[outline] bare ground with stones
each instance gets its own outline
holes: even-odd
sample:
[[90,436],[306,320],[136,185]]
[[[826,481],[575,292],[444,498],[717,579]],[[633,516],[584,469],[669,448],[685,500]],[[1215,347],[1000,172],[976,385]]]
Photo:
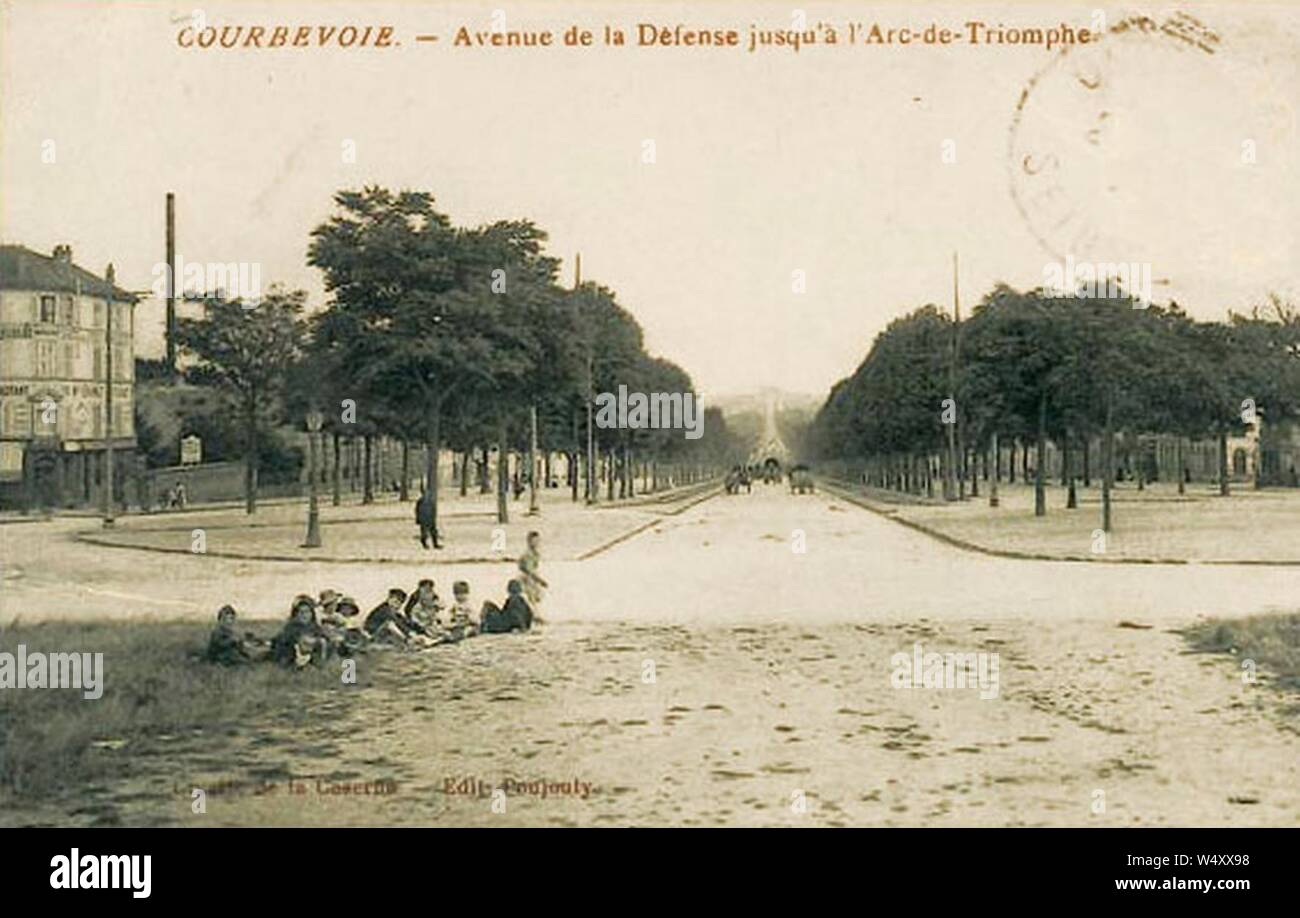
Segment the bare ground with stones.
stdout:
[[[1167,569],[978,560],[835,500],[794,498],[772,489],[706,502],[589,561],[552,564],[546,626],[531,634],[482,638],[420,654],[363,656],[363,684],[307,693],[267,722],[221,725],[102,754],[132,755],[131,779],[0,817],[5,823],[225,825],[1294,825],[1300,822],[1300,737],[1281,709],[1289,700],[1267,683],[1243,684],[1230,657],[1191,653],[1177,630],[1201,615],[1256,612],[1278,582],[1207,593],[1231,569]],[[894,689],[890,657],[920,642],[926,650],[999,653],[999,697],[982,701],[974,689]],[[526,783],[505,795],[504,813],[490,790],[508,778]],[[191,812],[194,787],[210,789],[205,814]],[[795,554],[788,541],[794,528],[804,530],[808,552]]]

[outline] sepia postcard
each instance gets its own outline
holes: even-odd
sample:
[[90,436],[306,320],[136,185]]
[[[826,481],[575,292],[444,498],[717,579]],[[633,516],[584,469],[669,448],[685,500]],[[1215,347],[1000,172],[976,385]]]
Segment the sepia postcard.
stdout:
[[[67,831],[36,885],[151,895],[149,840],[128,851],[98,830],[218,827],[849,828],[891,831],[977,828],[1032,858],[1045,829],[1234,830],[1300,825],[1300,3],[810,2],[211,0],[0,0],[0,827]],[[1249,894],[1254,841],[1124,832],[1086,877],[1096,887]]]

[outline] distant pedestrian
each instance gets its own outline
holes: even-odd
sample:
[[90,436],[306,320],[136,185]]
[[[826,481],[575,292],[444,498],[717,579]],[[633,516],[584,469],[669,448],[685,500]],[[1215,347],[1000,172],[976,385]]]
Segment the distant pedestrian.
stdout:
[[422,546],[427,549],[431,547],[435,549],[441,548],[435,525],[433,498],[427,489],[423,489],[417,501],[415,507],[415,519],[419,529],[419,536]]

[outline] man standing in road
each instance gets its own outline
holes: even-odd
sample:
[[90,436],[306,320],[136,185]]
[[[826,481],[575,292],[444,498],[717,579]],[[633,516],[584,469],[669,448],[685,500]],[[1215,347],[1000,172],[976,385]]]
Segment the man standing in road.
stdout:
[[432,548],[437,549],[441,548],[437,532],[434,527],[434,515],[433,500],[427,489],[423,489],[415,505],[415,519],[419,528],[419,536],[422,546],[427,549],[431,547],[430,542],[432,542]]

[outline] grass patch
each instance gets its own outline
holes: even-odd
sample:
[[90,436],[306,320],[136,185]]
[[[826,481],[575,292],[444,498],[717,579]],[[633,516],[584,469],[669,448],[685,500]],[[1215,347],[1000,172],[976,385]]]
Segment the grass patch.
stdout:
[[[303,693],[340,687],[340,670],[333,665],[297,673],[266,663],[230,668],[205,664],[193,658],[204,648],[211,625],[190,622],[88,623],[43,622],[26,625],[17,622],[0,632],[0,650],[14,654],[19,643],[29,652],[103,653],[103,696],[89,701],[79,689],[0,689],[0,798],[33,800],[84,787],[88,782],[109,781],[129,773],[134,752],[164,735],[198,731],[208,735],[228,733],[267,713],[308,715],[311,705],[303,705]],[[276,623],[246,629],[268,638],[277,628]]]
[[1300,613],[1281,613],[1255,616],[1233,620],[1210,620],[1187,630],[1185,636],[1193,648],[1199,651],[1230,654],[1240,660],[1253,660],[1258,667],[1268,669],[1274,676],[1275,683],[1281,688],[1292,691],[1300,691]]

